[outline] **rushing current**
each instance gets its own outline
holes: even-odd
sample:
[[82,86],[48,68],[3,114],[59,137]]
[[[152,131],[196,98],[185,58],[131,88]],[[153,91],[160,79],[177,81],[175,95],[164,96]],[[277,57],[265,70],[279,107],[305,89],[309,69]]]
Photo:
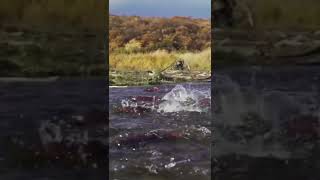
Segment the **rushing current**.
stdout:
[[111,88],[109,96],[109,113],[110,157],[109,167],[110,179],[114,180],[155,179],[210,179],[211,168],[210,155],[211,133],[211,115],[210,111],[211,99],[210,83],[203,84],[191,83],[192,84],[163,85],[147,88],[143,87]]
[[[56,82],[40,82],[0,83],[1,124],[0,179],[49,179],[73,180],[102,179],[107,177],[106,167],[109,162],[109,179],[129,180],[140,179],[154,180],[175,179],[209,179],[211,171],[215,179],[235,179],[240,180],[257,179],[261,180],[278,179],[302,179],[311,180],[320,178],[319,164],[320,114],[320,74],[319,67],[241,67],[222,69],[215,71],[212,83],[198,83],[144,87],[110,88],[109,101],[109,122],[103,108],[106,102],[104,80],[60,80]],[[210,97],[210,87],[215,93]]]
[[0,180],[18,179],[47,180],[89,180],[106,179],[108,173],[106,172],[107,160],[107,151],[108,123],[105,109],[106,89],[104,78],[90,78],[86,79],[78,78],[67,78],[49,82],[43,81],[27,82],[0,82],[0,115],[1,119],[0,124]]
[[213,78],[212,87],[214,91],[213,98],[213,145],[212,152],[213,174],[215,179],[258,179],[262,180],[273,179],[319,179],[320,175],[318,169],[319,165],[320,111],[319,86],[320,78],[319,67],[301,66],[273,67],[260,67],[244,67],[220,69]]

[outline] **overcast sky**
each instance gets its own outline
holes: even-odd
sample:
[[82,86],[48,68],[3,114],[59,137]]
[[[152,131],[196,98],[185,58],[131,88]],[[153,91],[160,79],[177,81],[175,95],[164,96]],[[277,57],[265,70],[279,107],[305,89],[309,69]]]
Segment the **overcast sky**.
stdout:
[[209,18],[211,15],[211,0],[109,0],[109,9],[111,14],[122,15],[127,15],[150,16],[159,16],[163,17],[182,16],[190,16],[200,18]]

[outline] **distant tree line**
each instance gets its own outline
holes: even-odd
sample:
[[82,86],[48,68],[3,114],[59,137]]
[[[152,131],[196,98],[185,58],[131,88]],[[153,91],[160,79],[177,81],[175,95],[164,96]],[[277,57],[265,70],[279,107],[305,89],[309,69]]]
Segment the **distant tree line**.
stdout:
[[207,48],[211,46],[211,23],[210,19],[196,19],[188,17],[176,17],[168,18],[150,17],[128,16],[121,16],[109,15],[109,49],[111,52],[116,51],[123,50],[131,52],[138,51],[148,52],[160,49],[171,51],[199,51]]

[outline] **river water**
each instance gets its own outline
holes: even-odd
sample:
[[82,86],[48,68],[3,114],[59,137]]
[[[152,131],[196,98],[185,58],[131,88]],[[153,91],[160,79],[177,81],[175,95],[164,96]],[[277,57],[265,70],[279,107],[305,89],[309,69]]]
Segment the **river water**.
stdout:
[[[106,112],[106,80],[98,78],[84,79],[79,78],[75,79],[68,79],[58,80],[54,82],[0,82],[0,115],[1,119],[0,124],[0,180],[7,180],[21,179],[32,180],[71,180],[106,179],[108,173],[105,170],[107,166],[100,162],[99,166],[92,166],[91,161],[81,161],[71,164],[63,154],[71,150],[67,148],[50,148],[50,142],[46,143],[44,137],[49,134],[39,130],[49,121],[57,127],[61,123],[60,128],[64,131],[63,138],[69,137],[80,132],[89,132],[89,141],[94,140],[93,132],[99,130],[99,127],[107,126],[107,116],[103,116]],[[102,120],[84,126],[78,123],[76,125],[71,123],[82,117],[86,123],[97,118]],[[96,155],[107,163],[107,150],[104,151],[105,156],[101,156],[101,153]],[[80,153],[73,151],[76,160]],[[55,147],[64,147],[64,142],[60,141],[61,145]],[[107,130],[105,134],[100,136],[107,139]],[[72,158],[72,153],[67,156]],[[54,131],[50,133],[56,135]]]
[[[169,179],[210,179],[211,172],[215,179],[247,180],[254,179],[264,180],[275,179],[304,179],[309,180],[320,179],[319,143],[320,131],[319,119],[320,105],[319,100],[320,68],[316,66],[272,67],[256,67],[221,68],[215,71],[212,83],[193,83],[166,85],[151,87],[110,88],[108,106],[106,92],[106,81],[97,79],[77,79],[59,80],[55,82],[32,82],[0,83],[0,135],[0,179],[71,180],[104,179],[108,177],[107,168],[109,164],[109,179],[140,179],[156,180]],[[109,121],[105,110],[109,107]],[[211,99],[211,87],[214,93]]]
[[110,146],[110,179],[114,180],[119,179],[124,180],[157,179],[210,179],[211,167],[210,156],[211,134],[211,113],[210,108],[211,98],[210,83],[192,83],[188,84],[168,85],[157,86],[150,90],[145,87],[110,88],[109,100]]
[[320,126],[319,122],[320,110],[319,96],[320,80],[320,67],[314,66],[297,66],[275,67],[271,66],[261,67],[256,66],[254,67],[242,67],[221,69],[217,70],[213,79],[212,86],[214,92],[213,97],[213,126],[214,126],[212,155],[213,175],[215,179],[237,179],[241,180],[256,179],[262,180],[271,179],[320,179],[319,168],[319,148]]

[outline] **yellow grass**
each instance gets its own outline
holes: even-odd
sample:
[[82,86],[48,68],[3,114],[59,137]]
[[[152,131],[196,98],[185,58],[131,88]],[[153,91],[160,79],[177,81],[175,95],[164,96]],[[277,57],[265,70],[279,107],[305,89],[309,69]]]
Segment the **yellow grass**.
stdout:
[[255,21],[258,28],[273,28],[296,29],[316,29],[320,28],[320,13],[319,9],[320,5],[320,1],[314,0],[280,0],[282,1],[276,0],[244,0],[250,5],[253,12]]
[[211,48],[209,48],[197,53],[188,52],[188,53],[177,54],[179,55],[177,56],[183,59],[184,59],[191,68],[191,69],[205,71],[210,71],[211,69]]
[[113,53],[109,55],[109,65],[110,69],[114,70],[133,71],[144,71],[149,70],[156,71],[160,71],[171,65],[173,62],[179,58],[183,58],[189,65],[192,71],[193,70],[210,71],[211,67],[211,49],[207,49],[203,51],[196,53],[190,52],[184,53],[170,52],[172,53],[165,52],[167,51],[159,50],[154,52],[146,53],[132,53],[128,54],[122,53]]
[[105,24],[106,19],[105,17],[107,14],[107,5],[106,1],[94,0],[39,0],[35,1],[25,0],[2,0],[0,8],[0,21],[3,25],[5,23],[30,25],[43,27],[55,27],[59,26],[68,27],[81,27],[89,29],[102,28]]

